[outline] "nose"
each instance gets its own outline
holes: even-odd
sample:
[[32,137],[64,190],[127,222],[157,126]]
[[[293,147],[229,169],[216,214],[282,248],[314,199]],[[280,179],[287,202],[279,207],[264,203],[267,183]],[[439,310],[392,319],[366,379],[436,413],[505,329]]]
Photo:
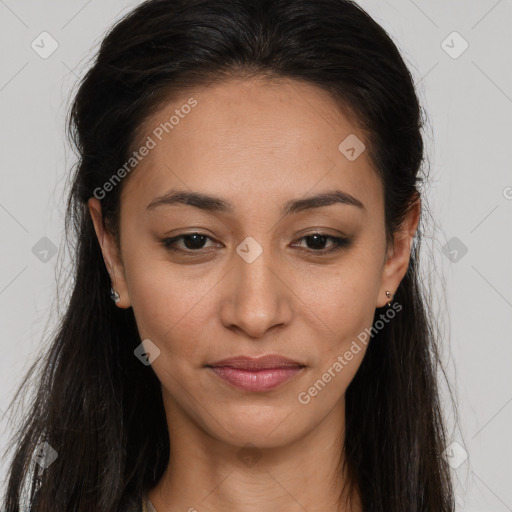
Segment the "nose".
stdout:
[[233,330],[241,330],[244,334],[253,338],[262,338],[269,329],[288,324],[292,317],[292,301],[294,296],[286,277],[276,264],[272,264],[269,251],[263,251],[252,263],[235,253],[233,260],[233,267],[224,280],[223,296],[221,300],[220,309],[221,320],[224,326]]

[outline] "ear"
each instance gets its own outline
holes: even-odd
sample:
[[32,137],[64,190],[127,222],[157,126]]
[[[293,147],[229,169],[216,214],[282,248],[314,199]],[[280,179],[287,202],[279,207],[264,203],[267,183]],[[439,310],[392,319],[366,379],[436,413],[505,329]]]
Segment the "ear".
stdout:
[[419,221],[421,209],[421,199],[418,193],[415,200],[409,209],[403,222],[399,229],[394,235],[392,244],[388,249],[385,263],[382,271],[381,284],[376,307],[384,307],[391,299],[387,297],[385,292],[389,291],[392,297],[406,273],[409,263],[412,244],[413,240]]
[[102,252],[104,261],[111,280],[112,286],[118,293],[120,297],[120,301],[116,305],[121,308],[129,308],[131,304],[126,283],[124,266],[120,254],[120,249],[117,245],[112,234],[106,229],[103,220],[100,201],[95,197],[91,197],[88,201],[88,206],[95,230]]

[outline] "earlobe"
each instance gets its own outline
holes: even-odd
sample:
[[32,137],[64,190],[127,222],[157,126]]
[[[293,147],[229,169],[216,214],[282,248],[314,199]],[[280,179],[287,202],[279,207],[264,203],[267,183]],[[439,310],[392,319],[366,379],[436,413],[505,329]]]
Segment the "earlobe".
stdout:
[[376,307],[384,307],[389,301],[386,291],[390,292],[393,297],[408,268],[411,254],[412,244],[418,225],[419,221],[421,206],[419,195],[411,206],[400,228],[393,236],[393,245],[389,248],[387,259],[382,271],[381,285],[379,291]]
[[110,292],[110,297],[119,308],[126,308],[131,307],[124,274],[124,266],[122,265],[119,253],[119,249],[112,236],[105,228],[102,215],[100,202],[96,197],[91,197],[88,202],[89,212],[91,216],[98,241],[100,246],[107,271],[109,274],[112,285]]

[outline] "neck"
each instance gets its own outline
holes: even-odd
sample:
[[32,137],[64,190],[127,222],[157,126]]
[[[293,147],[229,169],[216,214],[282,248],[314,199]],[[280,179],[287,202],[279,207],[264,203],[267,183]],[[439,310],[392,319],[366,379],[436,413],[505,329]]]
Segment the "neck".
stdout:
[[165,397],[170,436],[171,456],[168,468],[156,486],[148,492],[148,497],[158,512],[173,512],[177,511],[218,512],[228,510],[232,512],[288,512],[303,510],[310,512],[329,510],[340,512],[362,512],[360,501],[357,491],[351,504],[348,499],[349,489],[342,450],[345,426],[344,415],[344,401],[337,405],[314,430],[286,445],[271,447],[239,446],[215,439],[199,427],[189,416],[178,410],[177,405]]

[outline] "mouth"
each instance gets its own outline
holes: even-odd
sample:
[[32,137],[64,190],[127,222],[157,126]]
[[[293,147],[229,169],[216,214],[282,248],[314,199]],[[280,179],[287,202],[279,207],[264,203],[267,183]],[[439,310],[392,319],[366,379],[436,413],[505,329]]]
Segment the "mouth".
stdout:
[[291,379],[305,368],[306,365],[278,355],[269,355],[258,358],[239,357],[224,359],[205,366],[215,375],[235,387],[244,391],[253,392],[260,392],[275,389]]

